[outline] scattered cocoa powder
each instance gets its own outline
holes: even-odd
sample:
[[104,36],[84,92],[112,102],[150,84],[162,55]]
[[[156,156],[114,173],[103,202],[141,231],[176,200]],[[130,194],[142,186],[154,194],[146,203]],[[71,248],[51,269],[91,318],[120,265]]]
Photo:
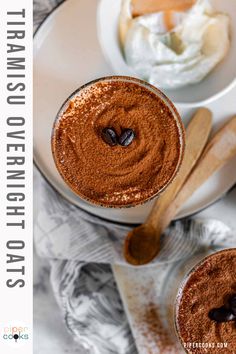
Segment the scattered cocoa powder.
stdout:
[[160,315],[160,310],[155,303],[148,304],[142,317],[140,320],[140,325],[141,323],[140,329],[141,333],[146,337],[145,351],[149,354],[153,354],[157,352],[157,348],[159,353],[164,354],[177,354],[179,349],[174,338],[174,334],[172,338],[170,331],[164,326],[164,325]]
[[[132,82],[116,81],[100,81],[85,88],[72,98],[68,106],[55,123],[52,141],[52,149],[56,165],[63,178],[73,191],[86,200],[105,206],[127,206],[141,203],[157,194],[173,177],[181,159],[181,125],[177,123],[172,112],[162,99],[148,89]],[[112,127],[119,136],[124,129],[128,128],[134,130],[135,138],[129,146],[110,146],[101,138],[102,130],[107,127]]]

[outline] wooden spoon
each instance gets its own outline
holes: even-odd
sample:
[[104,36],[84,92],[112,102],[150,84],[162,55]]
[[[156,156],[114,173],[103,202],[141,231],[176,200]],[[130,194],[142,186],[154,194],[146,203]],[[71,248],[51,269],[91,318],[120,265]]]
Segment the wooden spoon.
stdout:
[[210,141],[207,145],[199,161],[181,190],[173,202],[168,208],[163,219],[163,230],[168,226],[170,222],[178,212],[180,208],[203,183],[215,172],[225,165],[230,159],[236,155],[236,116],[233,116],[215,135]]
[[167,189],[161,195],[155,202],[151,212],[145,223],[129,232],[125,240],[124,247],[124,254],[127,261],[128,262],[135,265],[141,265],[149,262],[158,254],[160,247],[160,237],[164,227],[162,220],[165,213],[166,209],[175,197],[179,191],[190,172],[201,154],[205,146],[211,130],[212,124],[212,114],[207,108],[200,108],[196,113],[190,122],[186,130],[186,146],[184,158],[179,172],[177,176]]

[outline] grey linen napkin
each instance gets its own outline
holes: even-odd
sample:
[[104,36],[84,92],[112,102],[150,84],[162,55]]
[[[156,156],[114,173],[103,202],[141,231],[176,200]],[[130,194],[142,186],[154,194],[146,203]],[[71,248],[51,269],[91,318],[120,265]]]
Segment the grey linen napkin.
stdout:
[[34,172],[34,202],[34,234],[35,248],[38,255],[48,260],[51,267],[51,282],[53,290],[67,327],[76,340],[90,353],[109,354],[137,354],[135,345],[116,284],[109,263],[113,263],[118,255],[122,245],[118,235],[125,235],[127,228],[114,226],[84,212],[66,201],[48,184],[35,167]]

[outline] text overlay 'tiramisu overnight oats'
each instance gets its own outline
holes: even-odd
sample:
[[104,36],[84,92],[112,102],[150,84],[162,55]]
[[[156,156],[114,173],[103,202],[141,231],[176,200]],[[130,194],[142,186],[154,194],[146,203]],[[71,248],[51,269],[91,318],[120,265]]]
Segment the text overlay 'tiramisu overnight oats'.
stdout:
[[184,134],[181,122],[177,112],[169,100],[159,91],[145,83],[135,79],[118,77],[111,77],[98,80],[86,85],[76,92],[64,106],[59,114],[54,126],[52,138],[52,149],[55,162],[58,169],[64,180],[76,194],[89,201],[103,206],[120,207],[140,204],[159,193],[170,181],[176,173],[182,159]]
[[187,353],[202,354],[236,354],[236,248],[218,252],[208,257],[204,260],[192,270],[180,290],[177,298],[176,321],[177,332]]

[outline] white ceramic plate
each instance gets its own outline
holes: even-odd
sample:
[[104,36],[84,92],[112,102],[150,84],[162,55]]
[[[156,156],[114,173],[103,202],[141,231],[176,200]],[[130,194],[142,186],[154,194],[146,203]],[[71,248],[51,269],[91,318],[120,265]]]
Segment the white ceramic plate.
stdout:
[[[34,39],[34,158],[38,167],[46,178],[58,191],[62,195],[72,203],[91,213],[111,221],[134,224],[143,222],[148,214],[153,202],[150,202],[138,207],[126,209],[109,209],[96,207],[82,200],[67,187],[57,171],[52,156],[50,142],[52,125],[57,112],[64,101],[73,91],[83,84],[96,78],[114,73],[104,59],[97,37],[96,17],[98,4],[98,0],[67,0],[54,11],[44,22],[37,32]],[[220,171],[207,181],[191,198],[183,207],[179,213],[178,218],[190,215],[204,208],[224,195],[236,181],[236,157]],[[207,105],[214,112],[214,128],[219,127],[230,116],[236,113],[235,99],[236,93],[236,88],[232,88],[227,94]],[[191,109],[178,105],[177,107],[186,123],[194,111],[194,105]]]
[[[232,17],[231,22],[231,44],[230,49],[227,55],[221,63],[215,67],[213,71],[203,80],[199,83],[182,88],[164,91],[169,98],[174,102],[177,102],[189,107],[193,104],[204,105],[220,97],[229,91],[232,87],[236,85],[236,68],[235,64],[236,50],[236,23]],[[120,47],[118,33],[118,23],[121,4],[121,0],[112,1],[108,0],[101,0],[98,10],[98,16],[97,20],[98,28],[98,37],[105,57],[117,75],[126,74],[124,75],[140,77],[126,63]],[[234,13],[235,9],[235,0],[211,0],[216,10],[230,14]]]

